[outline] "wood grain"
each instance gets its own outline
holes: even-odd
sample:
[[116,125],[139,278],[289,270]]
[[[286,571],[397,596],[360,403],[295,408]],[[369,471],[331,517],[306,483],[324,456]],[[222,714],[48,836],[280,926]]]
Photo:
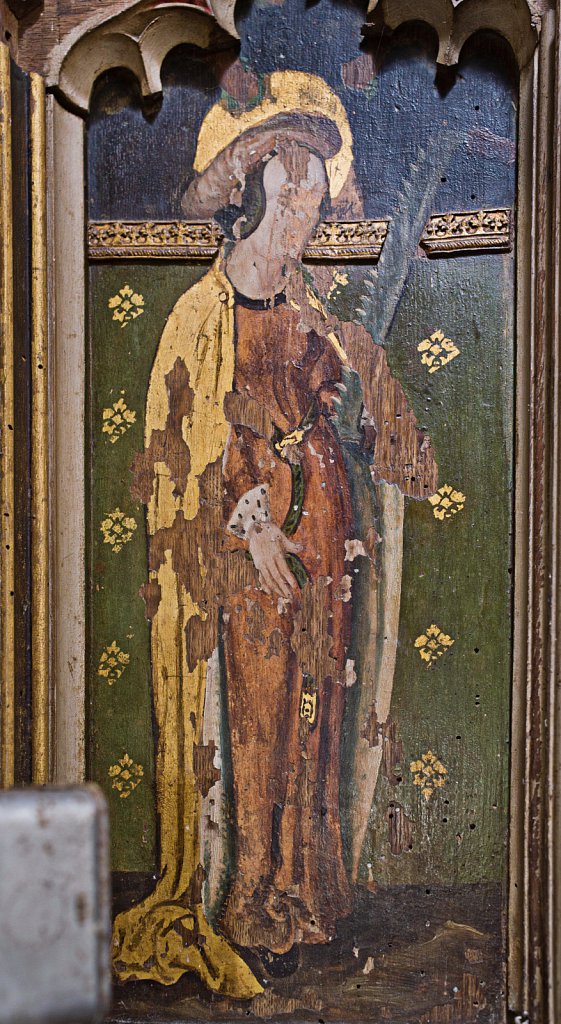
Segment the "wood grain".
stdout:
[[45,0],[41,9],[32,13],[22,22],[17,25],[17,37],[14,41],[14,52],[21,67],[27,70],[44,74],[47,69],[49,58],[53,50],[78,27],[93,16],[106,12],[108,17],[125,10],[132,5],[131,0]]

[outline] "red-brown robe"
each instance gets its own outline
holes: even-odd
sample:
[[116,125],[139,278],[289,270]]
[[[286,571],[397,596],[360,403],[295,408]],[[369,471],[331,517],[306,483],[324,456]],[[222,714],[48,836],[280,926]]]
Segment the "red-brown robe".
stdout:
[[[341,376],[341,363],[328,339],[298,329],[300,317],[286,302],[260,311],[237,303],[235,325],[235,392],[251,396],[284,435],[296,428],[314,407],[313,422],[295,452],[305,481],[302,514],[292,539],[300,545],[299,557],[309,577],[306,596],[297,590],[288,606],[255,586],[232,595],[225,608],[224,646],[236,816],[236,867],[224,921],[228,934],[241,944],[285,951],[296,941],[325,942],[334,932],[336,920],[351,910],[351,896],[343,861],[339,809],[339,753],[344,702],[345,657],[350,638],[350,603],[345,584],[345,539],[352,536],[352,516],[349,487],[341,448],[327,416],[327,402]],[[291,510],[292,468],[269,440],[248,427],[233,423],[223,468],[228,514],[244,493],[261,483],[269,485],[272,520],[281,527]],[[312,722],[302,715],[302,694],[314,691],[316,707]]]
[[[187,967],[195,955],[183,947],[187,927],[195,937],[194,915],[212,970],[201,964],[210,987],[245,997],[252,986],[242,963],[203,917],[204,871],[199,861],[200,811],[216,780],[214,745],[204,740],[203,707],[213,652],[221,648],[233,783],[234,814],[224,824],[234,841],[234,863],[229,866],[230,886],[216,923],[236,944],[284,953],[296,942],[327,942],[351,907],[351,893],[343,859],[339,808],[340,752],[351,622],[353,568],[344,559],[356,537],[348,474],[332,415],[345,365],[358,374],[367,413],[372,481],[396,484],[401,492],[421,499],[435,493],[437,476],[430,440],[419,431],[399,382],[390,376],[385,353],[361,326],[332,323],[295,274],[289,299],[263,309],[235,295],[218,264],[178,301],[167,323],[153,367],[147,406],[145,451],[136,458],[134,493],[148,505],[149,580],[143,591],[152,628],[152,669],[157,730],[157,785],[161,843],[161,877],[149,898],[116,921],[116,963],[121,977],[152,977],[170,985]],[[298,543],[299,586],[288,603],[265,594],[245,544],[227,530],[239,498],[259,485],[268,487],[271,519]],[[360,780],[357,804],[361,823],[367,820],[372,793]],[[294,517],[294,477],[303,480]],[[377,563],[374,551],[363,541],[364,553]]]
[[[232,594],[225,603],[223,638],[225,658],[227,704],[234,787],[236,863],[222,924],[227,934],[237,943],[284,952],[295,942],[326,942],[334,935],[337,920],[351,911],[351,893],[343,860],[339,807],[340,749],[345,697],[345,672],[351,627],[352,567],[345,560],[345,543],[354,537],[350,488],[340,443],[330,421],[331,399],[340,397],[342,360],[329,338],[302,328],[300,311],[284,300],[262,310],[238,297],[235,309],[235,364],[234,395],[246,400],[284,435],[307,423],[301,442],[282,455],[269,437],[235,418],[236,399],[223,466],[226,522],[238,500],[258,484],[268,484],[272,520],[281,527],[292,509],[292,471],[285,453],[300,465],[305,487],[300,517],[292,539],[300,545],[299,557],[309,581],[287,606],[255,585]],[[399,384],[390,378],[383,350],[375,347],[366,332],[356,329],[352,337],[368,344],[368,351],[363,353],[371,382],[377,379],[392,419],[397,411],[391,398],[398,396],[404,433],[410,437],[416,452],[401,451],[401,484],[407,475],[404,464],[415,465],[421,441]],[[306,716],[306,697],[314,692],[313,720]],[[380,424],[381,453],[383,457],[387,424]],[[426,479],[435,469],[429,456]],[[248,546],[234,539],[229,548]]]

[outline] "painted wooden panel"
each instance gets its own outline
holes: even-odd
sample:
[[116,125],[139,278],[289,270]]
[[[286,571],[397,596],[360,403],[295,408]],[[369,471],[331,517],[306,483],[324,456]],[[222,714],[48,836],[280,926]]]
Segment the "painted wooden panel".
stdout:
[[[495,1021],[502,1014],[510,692],[514,344],[511,212],[514,205],[516,108],[508,55],[489,37],[470,44],[454,81],[436,81],[430,41],[410,31],[375,53],[361,47],[359,7],[289,1],[253,4],[240,23],[242,51],[178,49],[165,61],[162,106],[143,111],[134,85],[116,74],[99,82],[88,127],[89,218],[115,238],[115,222],[141,221],[144,245],[162,222],[216,221],[218,255],[211,261],[173,255],[92,258],[89,277],[88,556],[89,772],[110,798],[116,897],[114,962],[123,1008],[166,1007],[177,1017],[225,1020],[240,1016],[310,1020]],[[319,225],[386,221],[381,257],[321,261],[306,251]],[[449,213],[471,214],[460,221],[428,221]]]

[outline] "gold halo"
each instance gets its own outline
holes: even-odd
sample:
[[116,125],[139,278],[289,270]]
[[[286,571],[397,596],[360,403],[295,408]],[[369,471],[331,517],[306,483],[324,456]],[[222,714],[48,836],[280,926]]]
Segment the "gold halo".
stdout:
[[298,112],[322,116],[331,120],[337,125],[342,142],[339,151],[325,163],[331,197],[335,199],[340,193],[348,176],[353,161],[352,136],[346,113],[340,99],[321,77],[297,71],[278,71],[268,76],[266,99],[251,109],[238,112],[230,112],[219,102],[210,108],[201,125],[194,162],[194,169],[199,173],[204,172],[218,155],[247,130],[263,124],[280,113]]

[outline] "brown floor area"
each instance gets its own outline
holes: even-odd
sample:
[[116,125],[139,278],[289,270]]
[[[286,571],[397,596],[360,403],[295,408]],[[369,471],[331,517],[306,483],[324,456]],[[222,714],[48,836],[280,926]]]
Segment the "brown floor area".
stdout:
[[259,958],[251,958],[251,965],[267,991],[249,1003],[229,1004],[217,997],[212,998],[194,978],[187,976],[170,990],[151,983],[131,983],[116,988],[112,1022],[227,1021],[268,1019],[326,1024],[353,1021],[392,1024],[501,1024],[504,1020],[504,973],[502,892],[500,885],[489,883],[452,888],[404,886],[372,892],[356,889],[353,917],[340,923],[336,938],[327,946],[301,946],[298,970],[285,977],[270,977]]

